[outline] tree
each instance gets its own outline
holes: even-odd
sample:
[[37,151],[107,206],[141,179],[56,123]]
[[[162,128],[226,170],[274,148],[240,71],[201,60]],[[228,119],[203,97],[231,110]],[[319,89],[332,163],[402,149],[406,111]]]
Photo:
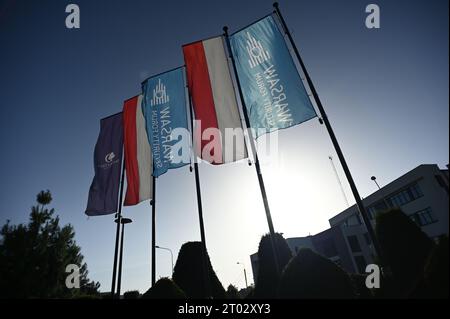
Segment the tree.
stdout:
[[[261,239],[258,251],[258,257],[259,267],[253,298],[275,298],[277,294],[277,290],[280,274],[277,273],[274,259],[270,234],[266,234]],[[280,271],[282,271],[292,257],[291,251],[286,241],[281,234],[277,233],[275,235],[275,244],[278,257]]]
[[169,278],[161,278],[156,282],[154,286],[153,286],[142,295],[141,299],[185,299],[186,297],[185,293]]
[[[53,200],[49,190],[40,192],[37,196],[37,204],[32,207],[28,224],[10,225],[9,221],[0,229],[0,298],[65,298],[89,294],[97,294],[100,284],[96,282],[89,281],[87,277],[88,273],[86,264],[83,260],[80,247],[76,245],[74,228],[69,224],[60,228],[59,221],[59,216],[54,217],[54,209],[45,208]],[[66,278],[69,274],[65,272],[68,264],[74,264],[80,266],[80,289],[68,289],[65,284]]]
[[350,278],[347,273],[333,262],[326,258],[317,254],[308,248],[302,248],[291,260],[286,267],[283,272],[279,287],[279,297],[285,299],[344,299],[355,298],[354,288]]
[[[187,242],[181,247],[174,269],[173,280],[185,293],[188,298],[208,298],[207,294],[205,290],[205,278],[203,258],[203,246],[201,242]],[[212,297],[223,299],[225,298],[225,291],[213,269],[207,252],[205,252],[207,261],[207,268]]]
[[227,289],[226,294],[227,299],[240,299],[239,292],[238,290],[234,285],[230,284]]
[[433,242],[426,234],[421,231],[420,227],[407,216],[400,209],[393,209],[382,213],[378,214],[376,218],[376,235],[378,239],[383,256],[392,273],[393,278],[390,295],[398,297],[407,297],[423,278],[424,266],[433,247]]

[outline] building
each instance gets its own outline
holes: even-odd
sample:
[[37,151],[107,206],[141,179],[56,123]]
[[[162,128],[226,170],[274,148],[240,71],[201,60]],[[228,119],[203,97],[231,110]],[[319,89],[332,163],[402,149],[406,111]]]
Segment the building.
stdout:
[[[363,199],[363,203],[366,208],[373,227],[375,228],[375,218],[376,214],[391,208],[398,207],[407,215],[420,226],[422,230],[431,238],[435,239],[442,235],[449,235],[449,169],[441,169],[436,165],[420,165]],[[285,239],[294,254],[302,247],[310,248],[320,254],[339,264],[342,268],[351,273],[364,273],[367,264],[374,262],[375,256],[372,244],[366,228],[356,206],[354,205],[328,220],[331,228],[312,236],[292,238]],[[255,282],[258,269],[257,253],[251,256],[253,273]]]

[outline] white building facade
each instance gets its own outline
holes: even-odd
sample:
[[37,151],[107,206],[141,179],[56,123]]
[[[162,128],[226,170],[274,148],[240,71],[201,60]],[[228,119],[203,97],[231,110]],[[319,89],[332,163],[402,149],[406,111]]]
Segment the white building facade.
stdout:
[[[374,229],[375,229],[375,218],[376,214],[391,208],[399,208],[415,222],[430,238],[435,239],[443,235],[448,235],[449,231],[449,177],[448,164],[446,169],[441,169],[435,164],[424,164],[415,168],[363,199],[363,203],[366,209]],[[294,254],[302,247],[309,248],[337,263],[349,273],[364,273],[367,264],[374,263],[375,259],[374,250],[365,225],[355,204],[330,219],[329,218],[330,228],[318,234],[312,236],[291,238],[286,239],[289,246]],[[257,278],[258,262],[257,254],[252,254],[251,259],[255,283]]]

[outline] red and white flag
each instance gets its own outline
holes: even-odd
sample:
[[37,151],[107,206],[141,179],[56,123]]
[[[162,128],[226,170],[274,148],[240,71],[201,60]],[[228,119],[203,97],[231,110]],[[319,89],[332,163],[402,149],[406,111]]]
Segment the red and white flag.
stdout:
[[182,46],[183,50],[189,90],[192,98],[196,121],[200,120],[200,129],[196,128],[195,138],[197,142],[196,152],[203,159],[213,164],[221,164],[240,160],[247,157],[247,153],[241,121],[226,54],[222,37],[221,36]]
[[124,204],[126,206],[135,205],[147,199],[151,199],[152,193],[152,173],[153,167],[151,151],[144,118],[141,105],[142,101],[142,95],[138,95],[124,102],[123,112],[124,130],[124,140],[125,162],[127,182],[127,187]]

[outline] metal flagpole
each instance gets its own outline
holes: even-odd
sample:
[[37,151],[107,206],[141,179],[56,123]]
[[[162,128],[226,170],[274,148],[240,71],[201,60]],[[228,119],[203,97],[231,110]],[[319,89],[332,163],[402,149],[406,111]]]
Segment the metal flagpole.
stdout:
[[126,218],[122,217],[119,222],[119,219],[115,219],[118,224],[122,224],[121,233],[120,251],[119,262],[118,280],[117,289],[117,295],[120,300],[121,292],[121,288],[122,270],[123,260],[124,240],[124,236],[125,224],[129,224],[133,221],[129,218]]
[[276,13],[289,40],[304,74],[318,108],[321,115],[321,123],[324,122],[334,147],[344,171],[357,205],[359,211],[363,219],[374,246],[376,253],[383,265],[384,258],[383,260],[381,249],[377,240],[372,226],[352,176],[336,137],[321,102],[317,92],[307,71],[302,59],[290,33],[288,29],[285,21],[280,11],[278,3],[276,1],[273,5]]
[[151,203],[152,207],[152,246],[151,250],[152,258],[152,270],[151,268],[152,276],[152,286],[154,286],[156,281],[156,248],[155,250],[156,242],[155,226],[156,220],[156,214],[155,216],[156,210],[156,178],[157,177],[153,176],[152,181],[152,199],[150,203]]
[[333,159],[331,155],[329,155],[329,159],[333,170],[335,174],[335,176],[339,185],[340,189],[344,199],[347,206],[348,207],[350,206],[348,202],[347,197],[346,195],[342,184],[335,166],[334,163]]
[[123,255],[124,235],[125,224],[123,223],[122,223],[122,219],[118,219],[117,221],[118,225],[122,224],[121,232],[120,250],[119,261],[118,281],[117,286],[117,298],[120,299],[121,293],[121,281],[122,273]]
[[[202,247],[202,260],[205,285],[205,293],[208,297],[212,296],[211,291],[211,287],[209,270],[208,265],[206,243],[204,225],[203,217],[202,204],[201,191],[200,187],[199,174],[198,164],[196,159],[195,150],[193,154],[194,170],[196,187],[197,201],[198,211],[199,217],[200,231]],[[190,119],[191,131],[192,145],[192,149],[196,150],[195,149],[194,140],[194,129],[193,110],[191,102],[191,96],[188,90],[188,108]]]
[[120,227],[122,207],[123,205],[122,201],[123,195],[124,184],[125,166],[125,156],[123,156],[122,170],[120,186],[119,205],[118,213],[116,215],[116,220],[118,220],[116,231],[115,251],[114,254],[113,271],[112,280],[111,293],[111,297],[114,298],[116,282],[117,263],[119,240]]
[[208,269],[206,243],[203,218],[202,207],[201,192],[199,178],[199,171],[197,162],[194,157],[194,169],[196,186],[197,200],[199,217],[200,231],[202,246],[202,255],[205,280],[205,292],[207,296],[211,296],[210,277]]
[[236,80],[239,95],[242,106],[244,116],[248,134],[248,138],[255,160],[255,167],[263,200],[267,220],[269,228],[272,248],[277,275],[281,275],[278,255],[275,242],[275,233],[271,215],[266,192],[264,182],[261,171],[260,166],[259,160],[256,149],[255,144],[251,130],[249,118],[247,112],[239,79],[238,80],[236,67],[233,55],[231,53],[231,49],[229,41],[228,31],[228,27],[224,25],[223,29],[226,42],[233,68]]

